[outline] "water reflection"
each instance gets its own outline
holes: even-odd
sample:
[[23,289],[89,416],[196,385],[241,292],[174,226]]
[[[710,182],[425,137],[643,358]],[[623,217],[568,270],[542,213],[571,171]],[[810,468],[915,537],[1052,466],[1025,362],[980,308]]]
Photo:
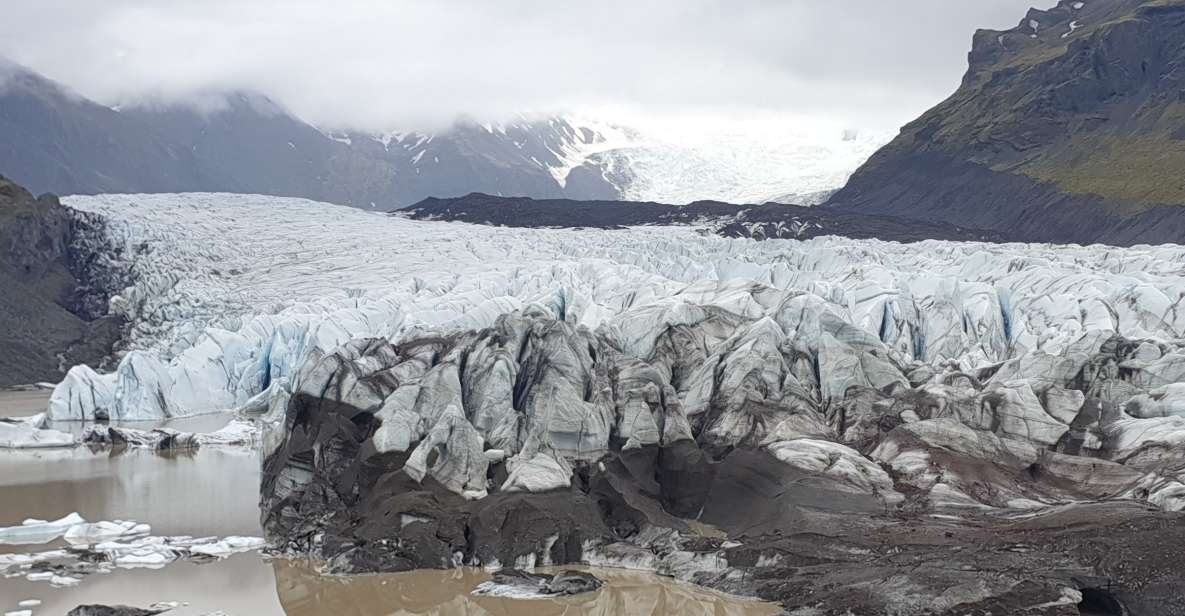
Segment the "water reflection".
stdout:
[[89,521],[121,519],[149,523],[155,535],[260,535],[258,506],[259,458],[256,452],[243,449],[201,449],[189,457],[163,456],[144,450],[92,453],[84,447],[64,450],[0,451],[0,526],[16,525],[26,518],[57,519],[76,511]]
[[272,565],[256,553],[234,555],[225,560],[208,563],[178,562],[161,569],[118,570],[112,573],[86,576],[78,586],[67,588],[54,588],[43,582],[30,582],[21,577],[0,579],[0,614],[16,609],[18,600],[37,599],[44,603],[34,611],[34,616],[61,616],[81,604],[95,604],[147,606],[157,602],[174,601],[189,604],[184,608],[168,612],[168,616],[204,616],[219,611],[231,616],[285,616],[277,598]]
[[[656,576],[622,571],[596,571],[608,584],[596,594],[558,599],[529,601],[469,596],[475,586],[490,576],[481,570],[428,571],[382,576],[322,577],[305,561],[269,560],[254,552],[207,564],[176,563],[159,570],[123,570],[85,577],[77,587],[58,589],[22,577],[0,578],[0,613],[16,609],[17,601],[36,598],[44,602],[34,615],[62,614],[82,603],[147,605],[161,601],[187,602],[190,606],[171,612],[169,616],[199,616],[217,610],[236,616],[274,616],[519,615],[762,616],[780,612],[772,606],[728,597]],[[190,535],[197,536],[260,535],[258,503],[259,453],[243,449],[202,448],[187,456],[163,456],[144,450],[93,453],[85,448],[66,450],[0,451],[0,526],[16,525],[26,518],[57,519],[76,511],[90,521],[124,519],[150,524],[154,535]],[[30,546],[0,546],[0,551],[29,551]]]
[[274,561],[277,594],[287,616],[320,616],[329,614],[343,616],[620,616],[761,616],[781,613],[775,606],[723,595],[649,574],[614,570],[592,570],[607,583],[600,591],[579,596],[551,599],[519,600],[491,597],[474,597],[469,594],[476,585],[489,579],[489,575],[481,570],[421,571],[399,574],[343,577],[321,576],[305,563],[298,561]]

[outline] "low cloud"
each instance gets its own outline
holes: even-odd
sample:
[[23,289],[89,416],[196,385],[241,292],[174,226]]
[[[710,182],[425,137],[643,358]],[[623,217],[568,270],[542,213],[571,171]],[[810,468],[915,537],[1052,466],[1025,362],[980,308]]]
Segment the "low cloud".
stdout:
[[223,90],[252,90],[268,95],[306,119],[324,126],[372,129],[439,126],[462,114],[492,120],[520,111],[627,109],[651,115],[709,110],[727,113],[785,113],[875,129],[895,128],[948,95],[959,83],[973,31],[978,27],[1010,27],[1019,22],[1031,0],[748,0],[683,0],[568,2],[521,0],[365,0],[332,2],[324,0],[111,0],[9,0],[0,29],[0,53],[106,104],[200,99]]

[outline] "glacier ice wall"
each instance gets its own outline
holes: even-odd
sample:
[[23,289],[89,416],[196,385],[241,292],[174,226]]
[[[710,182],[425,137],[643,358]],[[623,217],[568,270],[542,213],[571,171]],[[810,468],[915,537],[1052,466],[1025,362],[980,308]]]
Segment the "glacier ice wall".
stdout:
[[114,372],[101,375],[83,366],[73,368],[52,395],[49,412],[55,420],[109,418],[142,419],[199,414],[239,408],[287,391],[304,358],[315,350],[324,353],[356,337],[380,337],[397,341],[429,332],[444,333],[490,327],[501,314],[531,306],[564,321],[609,333],[629,354],[647,355],[661,326],[693,320],[698,310],[722,310],[758,324],[796,296],[814,318],[841,319],[880,341],[896,361],[970,369],[1030,355],[1058,354],[1089,331],[1116,332],[1133,339],[1173,340],[1185,337],[1185,247],[1171,246],[1129,248],[929,242],[908,245],[837,238],[756,241],[719,238],[692,228],[639,228],[619,231],[510,229],[411,220],[298,199],[228,194],[70,196],[67,206],[106,217],[109,236],[95,250],[122,246],[119,257],[133,284],[111,299],[111,309],[128,317],[127,349]]

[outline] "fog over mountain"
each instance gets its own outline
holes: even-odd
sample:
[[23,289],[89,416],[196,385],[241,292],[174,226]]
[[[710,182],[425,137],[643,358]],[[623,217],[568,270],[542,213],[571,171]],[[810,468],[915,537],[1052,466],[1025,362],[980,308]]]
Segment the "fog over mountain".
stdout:
[[1030,0],[878,2],[867,0],[839,3],[810,0],[745,2],[744,6],[713,0],[647,2],[644,6],[618,0],[577,5],[524,1],[510,3],[403,1],[334,3],[310,0],[214,0],[198,3],[138,0],[80,3],[69,0],[18,0],[7,2],[0,26],[0,54],[106,105],[188,102],[211,110],[225,105],[220,93],[243,90],[263,93],[314,125],[374,131],[398,129],[435,130],[449,126],[460,114],[495,122],[517,112],[585,111],[612,120],[627,113],[634,120],[691,112],[723,124],[755,111],[772,111],[869,130],[895,129],[953,91],[965,69],[966,44],[976,27],[1008,27],[1031,4]]

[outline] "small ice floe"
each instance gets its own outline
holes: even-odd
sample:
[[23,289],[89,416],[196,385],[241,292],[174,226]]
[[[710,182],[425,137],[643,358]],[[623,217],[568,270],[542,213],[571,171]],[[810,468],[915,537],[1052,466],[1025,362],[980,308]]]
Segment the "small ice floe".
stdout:
[[189,536],[136,536],[147,532],[149,526],[132,522],[103,522],[94,524],[82,524],[71,527],[67,539],[76,541],[70,547],[27,554],[0,554],[0,576],[9,577],[22,576],[31,581],[44,581],[56,586],[69,586],[80,583],[86,575],[108,573],[117,569],[157,569],[179,560],[211,561],[223,559],[235,554],[263,549],[267,544],[262,538],[234,536],[224,538],[210,537],[196,538]]
[[0,527],[0,544],[16,545],[48,543],[63,535],[73,527],[87,522],[77,513],[72,513],[64,517],[54,521],[27,519],[21,525],[10,527]]
[[32,616],[33,612],[34,611],[27,609],[20,610],[8,611],[4,613],[4,616]]
[[211,543],[194,545],[188,549],[192,554],[200,554],[217,557],[224,557],[241,552],[258,550],[266,546],[266,541],[259,537],[230,536]]
[[61,575],[53,574],[49,580],[51,586],[62,588],[63,587],[72,587],[81,583],[81,579],[82,578],[68,575]]
[[26,608],[31,608],[40,606],[43,602],[39,599],[27,599],[19,602],[17,607]]
[[[110,538],[148,534],[151,529],[148,525],[122,521],[89,523],[76,512],[55,521],[49,521],[33,519],[26,520],[19,526],[0,528],[0,544],[41,544],[48,543],[62,537],[68,542],[75,545],[92,543],[96,541]],[[10,558],[16,555],[2,555]],[[0,557],[0,565],[5,561]]]
[[222,428],[214,432],[205,434],[199,434],[199,442],[204,445],[241,446],[254,444],[259,437],[260,431],[259,426],[254,422],[236,419],[232,421]]
[[70,434],[56,430],[39,427],[45,415],[42,414],[27,418],[10,419],[0,418],[0,449],[26,449],[72,447],[77,444],[76,439]]
[[81,605],[68,612],[67,616],[154,616],[188,605],[180,602],[162,602],[153,604],[146,608],[142,608],[123,605],[103,605],[97,604]]
[[146,535],[151,532],[151,527],[146,524],[140,524],[130,521],[117,521],[113,522],[101,521],[94,523],[83,523],[72,526],[64,533],[63,538],[73,545],[88,545],[108,539],[126,536]]
[[105,447],[128,447],[153,449],[159,451],[190,450],[205,446],[252,446],[256,441],[259,434],[258,426],[250,421],[236,419],[217,431],[208,433],[184,432],[168,428],[145,430],[125,427],[97,425],[89,428],[82,436],[82,442],[92,446]]
[[113,563],[115,567],[128,569],[141,568],[160,568],[176,560],[191,559],[222,559],[238,553],[259,550],[267,546],[263,538],[234,536],[221,539],[210,537],[196,539],[187,536],[175,537],[147,537],[127,542],[105,542],[92,547],[93,552],[103,555],[107,561]]
[[590,573],[570,570],[566,570],[554,575],[530,573],[519,569],[502,569],[494,573],[491,580],[480,584],[474,589],[473,594],[479,596],[488,596],[518,599],[536,599],[585,593],[597,590],[603,585],[602,581]]

